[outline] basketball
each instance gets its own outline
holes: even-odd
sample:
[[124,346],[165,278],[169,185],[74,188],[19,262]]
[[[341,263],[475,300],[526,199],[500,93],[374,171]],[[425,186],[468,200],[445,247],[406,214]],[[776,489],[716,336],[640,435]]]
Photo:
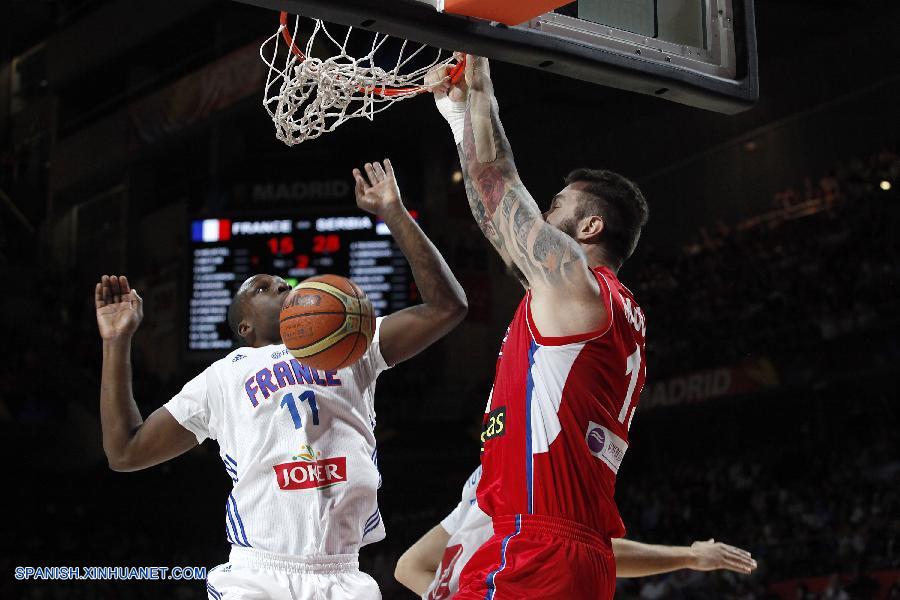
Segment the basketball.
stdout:
[[368,349],[374,335],[375,321],[373,306],[361,288],[351,280],[341,276],[328,274],[308,278],[297,285],[287,296],[280,312],[280,330],[281,338],[292,355],[305,365],[322,370],[335,370],[354,364]]

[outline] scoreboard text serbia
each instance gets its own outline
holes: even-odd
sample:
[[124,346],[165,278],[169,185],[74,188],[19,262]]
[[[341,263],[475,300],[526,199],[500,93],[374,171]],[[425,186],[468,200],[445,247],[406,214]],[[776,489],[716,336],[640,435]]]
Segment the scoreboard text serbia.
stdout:
[[367,293],[378,315],[388,314],[418,301],[408,263],[385,225],[373,215],[348,212],[303,219],[232,217],[228,218],[193,220],[190,233],[192,262],[189,319],[188,350],[227,350],[234,345],[227,321],[227,310],[236,289],[248,277],[259,272],[281,276],[293,286],[305,278],[320,274],[330,273],[350,277]]

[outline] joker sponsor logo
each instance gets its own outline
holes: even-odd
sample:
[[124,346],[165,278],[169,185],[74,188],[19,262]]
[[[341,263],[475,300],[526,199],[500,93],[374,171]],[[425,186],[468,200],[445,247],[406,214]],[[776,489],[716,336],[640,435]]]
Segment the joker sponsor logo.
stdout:
[[315,452],[310,445],[306,445],[298,455],[292,457],[295,461],[274,465],[274,469],[279,489],[286,491],[312,489],[325,489],[347,482],[346,457],[322,458],[320,453]]

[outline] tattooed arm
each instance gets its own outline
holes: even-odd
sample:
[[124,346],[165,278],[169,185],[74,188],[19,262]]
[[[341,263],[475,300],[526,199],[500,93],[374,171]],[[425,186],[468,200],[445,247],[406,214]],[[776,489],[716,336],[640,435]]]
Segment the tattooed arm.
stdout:
[[358,207],[382,218],[409,263],[423,303],[403,309],[385,317],[381,324],[380,335],[382,356],[390,366],[413,357],[450,332],[465,317],[467,310],[467,299],[464,291],[440,253],[412,218],[404,206],[391,162],[386,159],[383,165],[377,162],[365,164],[365,174],[356,168],[353,172],[356,183],[355,193]]
[[482,207],[482,202],[479,193],[468,174],[466,161],[464,157],[462,138],[467,102],[468,87],[464,78],[460,78],[455,82],[450,81],[451,66],[443,65],[429,72],[425,78],[425,84],[432,90],[438,110],[450,126],[459,153],[461,169],[464,176],[465,189],[469,203],[478,224],[498,253],[509,271],[527,288],[528,283],[524,276],[512,261],[497,233]]
[[505,237],[497,230],[487,212],[479,190],[468,173],[463,142],[456,146],[460,157],[461,170],[463,174],[466,193],[470,207],[477,223],[485,236],[499,254],[510,273],[527,289],[529,285],[528,280],[510,256],[505,247]]
[[519,178],[510,146],[499,118],[498,105],[494,96],[487,60],[469,56],[466,75],[469,90],[463,140],[458,146],[470,207],[481,230],[502,256],[518,269],[532,291],[531,311],[539,330],[546,336],[572,335],[597,329],[608,319],[603,302],[599,300],[600,288],[578,243],[559,229],[545,222],[538,206]]

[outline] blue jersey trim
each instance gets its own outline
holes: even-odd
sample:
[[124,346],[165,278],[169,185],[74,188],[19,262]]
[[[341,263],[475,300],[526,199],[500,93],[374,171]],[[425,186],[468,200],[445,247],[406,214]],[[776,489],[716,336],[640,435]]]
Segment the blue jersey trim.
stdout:
[[[237,529],[235,521],[231,511],[230,496],[226,503],[226,516],[227,514],[226,530],[228,533],[228,537],[229,541],[240,546],[244,545],[241,541],[237,533]],[[229,531],[228,526],[230,522],[231,529]],[[233,532],[233,537],[230,533]]]
[[486,583],[488,590],[484,600],[493,600],[496,590],[495,578],[506,567],[506,552],[509,541],[521,532],[521,515],[516,515],[515,520],[515,531],[505,537],[501,545],[501,562],[498,568],[490,573],[486,579]]
[[363,536],[364,537],[377,528],[381,521],[380,512],[376,519],[366,527],[364,531]]
[[206,585],[209,597],[215,600],[221,600],[222,596],[221,593],[208,582],[207,581]]
[[527,497],[527,514],[533,514],[533,458],[532,435],[532,401],[534,386],[533,375],[532,371],[534,364],[534,357],[539,345],[532,341],[529,350],[529,367],[526,386],[526,401],[525,422],[526,444],[526,475]]
[[240,528],[240,533],[244,546],[251,547],[246,535],[244,528],[233,493],[229,495],[229,497],[234,513]]

